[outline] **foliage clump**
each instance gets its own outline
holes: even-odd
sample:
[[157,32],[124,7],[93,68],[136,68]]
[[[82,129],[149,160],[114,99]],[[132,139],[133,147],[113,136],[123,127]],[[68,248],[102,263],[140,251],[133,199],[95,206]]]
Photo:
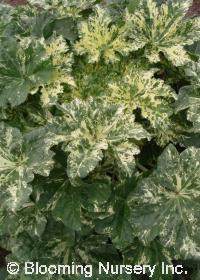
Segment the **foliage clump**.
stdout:
[[[69,0],[29,0],[27,5],[14,7],[1,3],[0,8],[0,246],[9,251],[6,261],[15,261],[22,265],[24,261],[38,261],[42,264],[93,264],[95,269],[98,262],[121,264],[148,264],[160,266],[162,262],[170,264],[175,260],[180,260],[193,269],[193,280],[198,280],[200,259],[200,46],[200,20],[196,17],[185,17],[191,1],[125,0],[121,1]],[[153,280],[173,280],[173,275],[163,275],[161,270],[157,269]],[[6,279],[25,280],[22,270],[17,276],[6,276]],[[48,280],[54,279],[55,275],[45,275],[35,279]],[[56,279],[83,279],[68,275]],[[111,279],[108,274],[104,279]],[[127,274],[123,279],[130,279]]]

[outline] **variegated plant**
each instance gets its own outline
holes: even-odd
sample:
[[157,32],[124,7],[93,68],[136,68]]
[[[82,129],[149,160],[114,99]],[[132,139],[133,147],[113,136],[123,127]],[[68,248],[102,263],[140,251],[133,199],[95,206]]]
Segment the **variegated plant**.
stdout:
[[200,111],[200,54],[198,50],[198,43],[197,46],[194,52],[197,56],[197,60],[189,63],[188,64],[185,68],[185,72],[186,76],[190,79],[191,83],[190,85],[185,86],[180,89],[178,99],[175,105],[176,114],[177,113],[181,111],[186,110],[187,110],[187,118],[189,122],[193,123],[193,130],[198,133],[200,132],[200,119],[199,115]]
[[42,93],[41,100],[45,107],[46,106],[50,106],[57,103],[58,95],[63,93],[64,91],[64,84],[67,84],[74,87],[75,83],[73,77],[71,76],[72,54],[69,53],[69,48],[64,39],[62,36],[55,36],[55,35],[48,41],[50,42],[43,42],[44,47],[48,56],[53,59],[52,60],[53,66],[54,66],[54,70],[52,78],[47,84],[43,85],[43,87],[41,91]]
[[142,117],[146,118],[150,123],[153,128],[163,128],[168,126],[170,122],[169,118],[173,113],[171,105],[176,100],[176,95],[173,91],[172,88],[167,85],[160,79],[156,79],[153,77],[157,69],[145,70],[134,65],[129,65],[125,71],[124,76],[120,77],[119,81],[115,82],[109,84],[109,93],[105,97],[109,102],[123,104],[130,111],[140,109]]
[[19,42],[15,39],[9,38],[9,40],[2,40],[0,48],[0,107],[6,107],[9,103],[11,106],[15,106],[19,105],[25,101],[30,93],[32,94],[36,93],[41,85],[49,81],[53,74],[53,66],[52,62],[47,55],[43,46],[39,41],[34,42],[33,43],[31,39],[27,38]]
[[135,45],[141,44],[141,48],[145,47],[145,57],[147,57],[151,63],[156,63],[160,61],[160,55],[162,52],[168,60],[176,66],[180,66],[189,62],[190,58],[185,48],[186,45],[192,45],[194,42],[199,40],[199,26],[200,22],[198,18],[190,19],[185,17],[188,9],[191,4],[191,0],[181,1],[167,1],[160,6],[158,6],[155,0],[142,0],[133,14],[127,14],[127,19],[130,23],[130,37],[133,41],[132,44]]
[[[142,126],[134,121],[134,115],[126,112],[124,106],[113,105],[90,98],[89,100],[85,102],[77,99],[68,104],[63,104],[59,107],[64,113],[63,117],[57,119],[55,123],[52,126],[56,128],[55,141],[62,141],[63,143],[62,148],[69,154],[67,162],[67,172],[70,179],[73,180],[77,178],[84,178],[97,167],[100,162],[105,158],[113,165],[117,164],[121,172],[131,176],[135,166],[134,161],[134,155],[137,155],[141,151],[136,143],[143,139],[150,139],[150,135],[146,132]],[[60,131],[57,131],[57,127],[59,127],[59,123],[62,123]]]
[[15,211],[19,208],[24,207],[24,204],[30,199],[28,199],[32,191],[29,184],[34,178],[34,174],[39,174],[44,176],[48,176],[50,171],[53,166],[53,159],[52,161],[53,152],[48,149],[50,149],[45,140],[41,136],[41,130],[38,131],[39,135],[32,133],[23,135],[18,129],[7,126],[2,122],[0,125],[0,170],[1,174],[0,177],[0,181],[1,205],[2,209],[6,208],[10,211]]
[[132,44],[128,41],[127,36],[127,25],[119,26],[113,25],[111,16],[104,9],[99,6],[97,6],[95,11],[95,15],[90,17],[87,22],[83,21],[80,25],[80,40],[75,45],[75,50],[79,55],[88,54],[88,62],[91,63],[99,62],[102,57],[106,63],[114,63],[120,59],[119,54],[123,56],[127,56],[131,51],[138,49],[137,45]]
[[189,122],[193,123],[193,130],[198,133],[200,132],[200,115],[199,117],[200,109],[200,87],[198,86],[192,85],[194,86],[186,86],[180,89],[180,91],[179,98],[176,103],[176,112],[178,112],[186,109],[187,111],[187,118]]
[[185,259],[189,258],[200,259],[199,235],[200,225],[199,207],[200,201],[200,182],[199,178],[200,170],[200,149],[192,147],[187,149],[180,154],[174,146],[170,144],[158,159],[157,168],[148,178],[141,180],[134,194],[130,196],[129,204],[132,208],[130,218],[131,223],[133,223],[136,235],[146,244],[159,236],[164,246],[175,249],[177,256]]
[[174,280],[172,271],[166,275],[162,273],[162,262],[171,266],[175,263],[183,265],[185,274],[188,266],[192,271],[191,280],[199,280],[200,270],[200,81],[200,22],[198,17],[188,15],[187,11],[192,1],[186,0],[32,0],[28,0],[26,5],[14,6],[0,2],[0,248],[6,249],[8,253],[5,262],[19,262],[20,270],[17,275],[8,275],[0,268],[0,280],[54,280],[85,280],[85,275],[24,275],[23,265],[26,261],[37,262],[43,265],[60,264],[93,264],[93,279],[138,280],[137,274],[127,275],[125,269],[122,275],[98,275],[98,262],[120,265],[147,265],[156,266],[153,276],[147,273],[151,280]]

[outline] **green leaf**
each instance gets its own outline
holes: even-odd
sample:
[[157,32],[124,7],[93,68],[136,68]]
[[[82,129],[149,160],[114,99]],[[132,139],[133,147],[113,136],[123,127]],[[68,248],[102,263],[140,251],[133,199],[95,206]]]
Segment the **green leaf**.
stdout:
[[78,33],[76,24],[74,20],[70,18],[66,18],[62,19],[58,19],[53,22],[53,30],[59,35],[61,35],[66,39],[72,42],[74,42],[78,37]]
[[51,36],[53,32],[51,27],[52,27],[54,20],[54,16],[49,13],[45,11],[40,11],[42,12],[37,12],[37,14],[33,12],[33,17],[28,16],[29,24],[30,28],[31,26],[30,35],[38,38],[42,38],[44,35],[44,38],[47,38]]
[[106,180],[102,180],[95,182],[93,179],[92,182],[85,185],[84,186],[83,193],[87,198],[86,204],[88,207],[88,203],[91,203],[97,206],[101,205],[107,202],[112,192],[111,189],[110,182]]
[[107,199],[107,203],[105,207],[101,207],[101,211],[107,209],[107,214],[106,212],[105,218],[100,216],[95,222],[95,229],[97,233],[102,234],[107,234],[112,241],[116,248],[123,251],[127,247],[131,246],[134,238],[134,231],[132,225],[129,221],[130,215],[130,209],[127,203],[127,198],[129,194],[135,186],[136,182],[136,177],[131,177],[122,181],[121,183],[117,185],[115,189],[113,190],[109,199]]
[[141,180],[136,191],[130,195],[129,205],[132,207],[130,221],[133,225],[135,229],[135,234],[145,243],[152,241],[155,237],[159,236],[162,244],[169,248],[175,248],[176,255],[186,259],[200,259],[199,234],[200,223],[199,214],[200,209],[199,205],[200,187],[199,175],[200,171],[200,149],[188,148],[180,154],[173,145],[169,145],[158,159],[157,169],[147,178]]
[[128,219],[129,217],[130,211],[126,201],[122,200],[119,199],[115,204],[114,208],[112,212],[115,212],[112,215],[102,220],[97,221],[95,229],[97,233],[104,234],[108,234],[116,248],[118,249],[122,249],[132,243],[134,237],[133,234],[133,229]]
[[198,269],[192,276],[192,280],[198,280],[200,276],[200,269],[198,265]]
[[108,238],[104,235],[100,235],[88,233],[87,236],[79,236],[78,242],[77,243],[75,247],[75,251],[77,255],[78,258],[78,254],[81,262],[89,264],[92,263],[94,267],[94,269],[99,262],[105,263],[109,261],[110,260],[112,260],[112,264],[116,264],[123,260],[119,256],[117,249],[112,245],[114,244],[108,244]]
[[55,195],[53,199],[53,212],[52,210],[53,215],[56,219],[60,219],[64,224],[67,227],[74,230],[80,230],[81,228],[81,218],[80,214],[81,214],[80,210],[81,204],[80,190],[76,188],[71,187],[70,184],[64,184],[61,188]]
[[9,103],[12,106],[16,106],[24,102],[27,98],[28,94],[37,92],[40,86],[46,83],[50,80],[52,76],[53,68],[51,61],[46,54],[45,50],[41,44],[37,40],[34,44],[28,40],[20,43],[13,39],[9,39],[2,43],[0,50],[0,106],[7,106]]
[[176,113],[183,110],[187,109],[191,106],[193,106],[199,103],[199,96],[198,89],[192,86],[184,86],[186,87],[182,87],[179,92],[178,99],[175,104],[175,109]]
[[194,132],[199,133],[200,131],[200,119],[199,115],[200,111],[200,88],[195,86],[186,86],[182,88],[181,88],[177,102],[175,104],[175,111],[178,112],[187,109],[187,117],[188,121],[193,122]]
[[0,274],[1,280],[5,280],[7,275],[7,272],[5,268],[1,268],[0,270]]
[[[9,233],[15,231],[17,226],[18,221],[14,214],[11,212],[6,212],[6,211],[1,209],[0,212],[0,237],[4,236],[5,235],[9,232]],[[4,243],[4,247],[5,249],[5,245]]]
[[128,5],[128,9],[129,13],[134,13],[137,8],[138,8],[139,4],[140,1],[138,0],[130,0]]
[[40,259],[42,254],[42,263],[51,264],[53,259],[56,265],[61,263],[66,264],[70,263],[71,259],[70,252],[71,247],[73,251],[73,249],[75,245],[75,232],[67,227],[61,222],[57,222],[50,216],[44,233],[42,236],[42,240],[37,245],[37,249],[36,251],[38,255],[36,259]]

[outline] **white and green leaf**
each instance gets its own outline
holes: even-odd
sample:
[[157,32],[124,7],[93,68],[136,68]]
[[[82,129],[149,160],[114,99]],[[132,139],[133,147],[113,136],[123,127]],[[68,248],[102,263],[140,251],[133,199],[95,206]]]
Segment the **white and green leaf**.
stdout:
[[188,148],[180,154],[171,143],[164,151],[158,159],[157,168],[148,178],[141,180],[135,193],[130,196],[130,204],[132,208],[132,212],[131,221],[134,226],[136,235],[144,242],[148,244],[158,235],[163,245],[169,248],[175,248],[178,257],[185,259],[200,259],[199,235],[200,221],[199,217],[200,206],[199,202],[200,192],[200,182],[199,178],[200,170],[200,149],[193,148]]
[[5,207],[10,210],[14,211],[19,208],[27,201],[29,196],[31,193],[31,188],[29,184],[34,178],[34,174],[39,174],[43,176],[48,176],[50,171],[53,166],[53,162],[52,158],[54,154],[53,152],[49,150],[49,146],[45,142],[45,140],[40,137],[34,137],[27,134],[23,134],[16,128],[9,127],[2,123],[0,125],[0,180],[1,202],[1,207]]
[[[88,101],[82,101],[77,99],[68,104],[63,104],[59,107],[64,113],[64,121],[58,119],[58,122],[66,123],[61,126],[59,134],[61,135],[60,140],[64,139],[66,134],[66,140],[63,144],[63,149],[68,153],[67,172],[71,180],[78,178],[84,178],[95,169],[104,157],[104,150],[114,151],[111,155],[111,162],[117,162],[124,173],[130,176],[134,169],[134,157],[141,151],[134,141],[139,141],[145,139],[150,139],[150,135],[146,132],[142,126],[134,121],[134,115],[126,112],[125,107],[117,105],[111,105],[105,102],[91,98]],[[57,124],[53,124],[54,127]]]
[[185,48],[186,45],[192,45],[194,42],[199,40],[200,33],[199,32],[199,19],[195,18],[193,19],[189,19],[185,17],[187,10],[191,4],[191,1],[174,1],[174,2],[167,0],[161,6],[157,4],[155,0],[143,0],[133,14],[127,14],[127,21],[129,21],[129,35],[132,40],[134,45],[143,42],[142,48],[145,45],[145,51],[144,55],[148,58],[151,63],[156,63],[160,61],[160,53],[163,53],[168,60],[172,62],[176,66],[181,66],[186,64],[191,60]]
[[53,72],[53,66],[51,61],[46,54],[45,50],[40,42],[36,40],[37,41],[33,43],[29,38],[25,38],[28,39],[21,42],[18,42],[14,39],[5,40],[2,44],[0,50],[0,107],[6,106],[5,107],[9,104],[13,107],[18,105],[26,101],[28,94],[32,94],[37,92],[40,86],[44,84],[50,80],[52,76]]

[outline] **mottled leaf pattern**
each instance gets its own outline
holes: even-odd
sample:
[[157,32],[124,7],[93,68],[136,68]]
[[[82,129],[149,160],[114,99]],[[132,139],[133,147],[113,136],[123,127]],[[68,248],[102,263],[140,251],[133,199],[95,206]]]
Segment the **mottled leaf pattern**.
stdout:
[[[200,18],[187,12],[193,0],[27,0],[25,5],[10,5],[0,2],[0,267],[1,263],[1,247],[9,252],[4,263],[18,262],[21,268],[17,275],[7,275],[0,268],[0,279],[5,280],[83,280],[89,278],[96,280],[136,280],[141,278],[158,280],[190,279],[199,280],[200,246],[200,51]],[[85,277],[84,273],[76,275],[25,275],[22,268],[27,260],[42,265],[93,265],[92,277]],[[140,265],[156,267],[152,276],[147,270],[145,275],[121,273],[98,275],[98,262],[113,265],[114,270],[125,265]],[[178,263],[184,266],[182,275],[173,275],[171,267],[168,274],[162,272],[162,263],[171,266]]]
[[87,22],[82,22],[80,28],[80,41],[75,44],[75,51],[80,55],[84,54],[88,54],[88,59],[89,63],[94,63],[99,61],[103,57],[106,63],[112,62],[111,63],[115,62],[120,59],[118,53],[124,56],[128,55],[131,51],[139,49],[139,47],[131,44],[127,41],[126,26],[120,27],[115,26],[110,26],[112,20],[105,10],[97,6],[95,16],[91,17]]
[[19,130],[15,128],[5,126],[2,122],[0,125],[0,171],[1,200],[1,206],[13,211],[20,207],[27,201],[29,196],[31,192],[31,187],[27,184],[34,179],[34,173],[39,174],[44,176],[48,176],[50,170],[53,166],[52,155],[53,157],[53,152],[49,151],[49,147],[45,145],[45,140],[41,139],[37,141],[36,137],[29,137],[29,134],[25,135],[21,134]]
[[60,132],[59,131],[61,141],[66,138],[67,142],[63,144],[64,151],[69,152],[67,172],[70,179],[73,180],[77,178],[85,178],[90,172],[94,170],[103,158],[103,151],[107,150],[112,152],[112,160],[117,162],[123,172],[130,176],[132,174],[134,167],[134,155],[139,154],[139,149],[136,144],[130,140],[138,141],[142,139],[149,138],[149,134],[138,124],[134,120],[134,115],[125,112],[125,108],[117,105],[108,105],[107,103],[90,98],[87,102],[82,101],[77,99],[68,104],[64,104],[60,107],[64,114],[63,120],[59,118],[58,122],[66,123]]
[[168,275],[167,274],[163,274],[161,264],[163,261],[167,266],[167,264],[171,265],[171,255],[170,251],[163,247],[159,240],[160,239],[157,239],[153,240],[150,244],[146,246],[140,241],[136,238],[135,238],[130,248],[125,249],[124,252],[126,263],[142,264],[146,264],[147,263],[153,265],[151,266],[157,265],[157,268],[154,274],[153,279],[158,280],[173,280],[173,276],[171,272],[170,271]]
[[200,165],[200,149],[188,148],[180,154],[173,145],[169,145],[158,159],[157,169],[148,178],[141,180],[135,193],[130,199],[130,204],[132,207],[132,214],[131,221],[135,226],[136,233],[143,242],[151,242],[155,237],[160,236],[162,243],[167,247],[171,247],[176,249],[177,254],[183,258],[191,258],[199,260],[200,256],[199,237],[200,220],[199,219],[199,207],[200,183],[199,179]]
[[192,124],[193,122],[193,128],[195,132],[199,133],[200,131],[200,115],[199,117],[200,109],[200,87],[194,85],[192,86],[186,86],[180,89],[179,97],[175,105],[175,109],[177,113],[178,112],[187,109],[187,118]]
[[52,57],[52,62],[54,67],[54,71],[51,80],[48,81],[43,87],[41,91],[42,93],[41,100],[44,106],[51,106],[57,103],[58,97],[60,93],[61,95],[64,91],[64,84],[69,84],[67,85],[75,86],[74,80],[72,76],[71,76],[72,54],[69,53],[69,48],[64,39],[62,36],[57,37],[53,36],[52,37],[49,41],[50,42],[43,42],[44,47],[47,54],[51,59]]
[[[89,149],[82,148],[81,152],[81,148],[75,151],[76,152],[71,152],[68,158],[68,176],[71,178],[77,178],[75,177],[85,178],[90,172],[94,170],[94,169],[97,165],[103,158],[103,153],[101,149],[104,149],[104,146],[100,144],[101,145],[96,144],[98,145],[95,145]],[[107,145],[105,145],[105,148],[107,148]]]
[[27,40],[20,43],[15,40],[9,40],[2,43],[0,50],[0,106],[2,107],[8,104],[14,106],[18,105],[22,103],[26,100],[29,93],[35,93],[39,88],[39,86],[49,81],[51,78],[53,70],[51,60],[47,56],[43,47],[39,42],[32,43],[31,41]]
[[186,45],[192,45],[194,41],[199,41],[199,19],[190,20],[184,18],[191,1],[170,1],[166,1],[160,6],[158,6],[155,0],[142,0],[138,8],[133,14],[128,14],[127,17],[130,22],[130,38],[133,39],[133,44],[141,44],[141,47],[145,46],[145,55],[152,64],[160,61],[160,51],[164,54],[168,60],[177,66],[181,66],[191,61],[184,47]]
[[133,66],[126,69],[126,71],[122,81],[121,77],[119,82],[110,83],[110,93],[108,96],[104,96],[111,102],[116,102],[124,105],[130,110],[140,109],[143,117],[149,120],[153,128],[158,128],[158,127],[162,129],[168,125],[169,125],[169,117],[173,112],[170,107],[176,97],[174,93],[171,88],[164,84],[162,80],[156,79],[153,78],[153,71],[145,71],[142,69]]

